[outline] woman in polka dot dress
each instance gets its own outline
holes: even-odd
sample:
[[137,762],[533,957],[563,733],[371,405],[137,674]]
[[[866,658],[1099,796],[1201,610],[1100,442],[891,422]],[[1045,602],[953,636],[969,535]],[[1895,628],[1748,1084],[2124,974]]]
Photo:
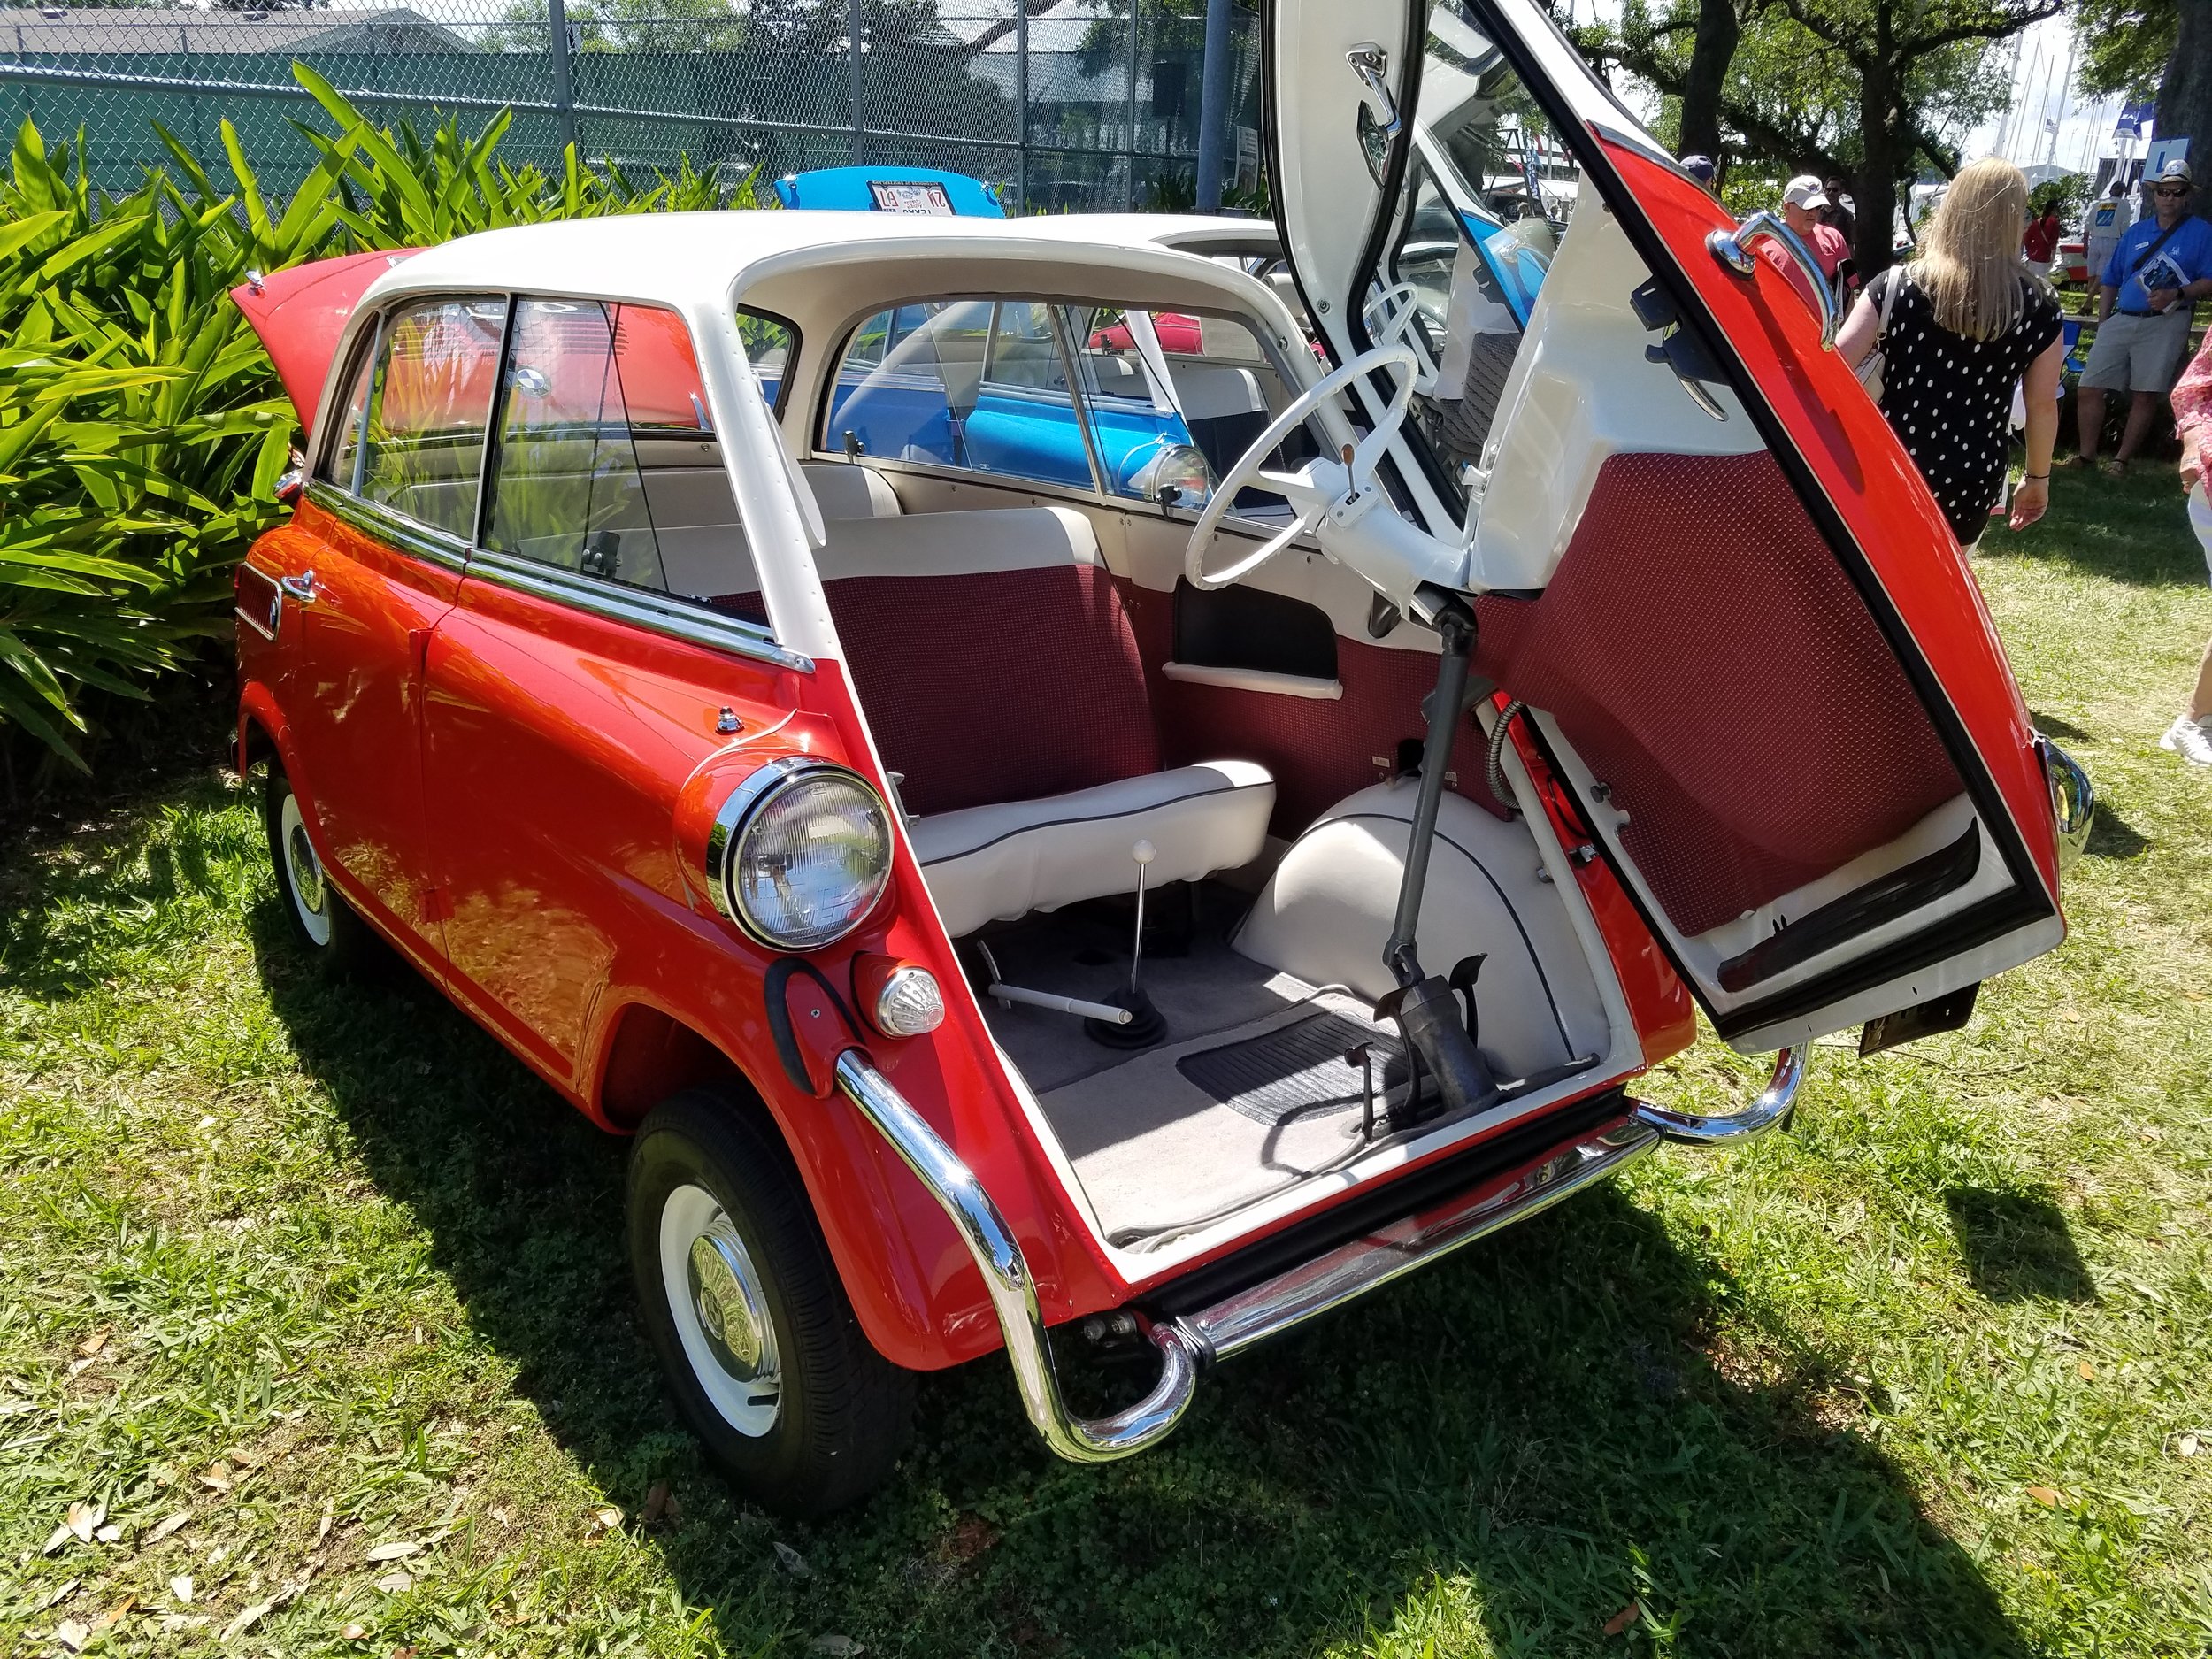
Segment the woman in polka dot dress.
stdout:
[[[1991,157],[1962,168],[1946,194],[1914,261],[1883,273],[1862,295],[1837,342],[1845,361],[1856,365],[1878,342],[1884,353],[1881,408],[1921,472],[1962,545],[1975,543],[2001,492],[2015,385],[2024,380],[2027,462],[2024,481],[2013,495],[2009,523],[2019,530],[2044,515],[2057,424],[2057,396],[2064,352],[2060,307],[2047,284],[2029,272],[2022,254],[2022,232],[2028,217],[2028,185],[2017,166]],[[1897,285],[1886,327],[1880,312],[1890,284]]]

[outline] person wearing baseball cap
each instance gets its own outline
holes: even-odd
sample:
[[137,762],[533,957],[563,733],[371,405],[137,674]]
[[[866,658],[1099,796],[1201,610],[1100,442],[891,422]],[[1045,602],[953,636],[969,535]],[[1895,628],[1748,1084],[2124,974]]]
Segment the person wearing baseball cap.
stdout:
[[1679,157],[1679,163],[1683,169],[1700,183],[1709,194],[1717,196],[1717,174],[1716,164],[1712,158],[1701,154],[1694,153]]
[[2100,444],[2107,391],[2129,392],[2132,397],[2120,448],[2105,470],[2113,474],[2123,472],[2148,434],[2158,403],[2173,385],[2187,348],[2193,303],[2212,294],[2212,224],[2193,214],[2193,175],[2186,161],[2172,160],[2145,185],[2154,211],[2131,226],[2120,238],[2100,277],[2099,326],[2079,381],[2078,466],[2094,464]]
[[[1824,278],[1832,288],[1839,270],[1849,256],[1849,247],[1841,234],[1817,216],[1830,203],[1820,180],[1813,175],[1800,175],[1790,180],[1784,189],[1780,215],[1788,227],[1812,250]],[[1809,280],[1797,262],[1770,239],[1760,242],[1758,252],[1785,275],[1816,311],[1821,309]]]

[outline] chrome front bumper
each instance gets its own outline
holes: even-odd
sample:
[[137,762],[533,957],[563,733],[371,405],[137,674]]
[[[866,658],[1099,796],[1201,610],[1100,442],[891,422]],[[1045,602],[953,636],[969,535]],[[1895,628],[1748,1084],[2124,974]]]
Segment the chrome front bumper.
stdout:
[[1132,1455],[1164,1437],[1179,1422],[1195,1390],[1200,1362],[1236,1354],[1547,1208],[1614,1174],[1669,1139],[1710,1146],[1748,1140],[1786,1121],[1803,1075],[1802,1050],[1784,1050],[1767,1089],[1745,1111],[1725,1118],[1701,1118],[1632,1102],[1623,1121],[1555,1146],[1449,1200],[1380,1227],[1211,1305],[1164,1322],[1140,1322],[1162,1362],[1159,1379],[1142,1401],[1107,1418],[1084,1418],[1067,1409],[1032,1277],[1010,1228],[971,1170],[857,1048],[836,1063],[838,1088],[893,1148],[955,1224],[989,1291],[1025,1411],[1051,1451],[1071,1461],[1096,1463]]

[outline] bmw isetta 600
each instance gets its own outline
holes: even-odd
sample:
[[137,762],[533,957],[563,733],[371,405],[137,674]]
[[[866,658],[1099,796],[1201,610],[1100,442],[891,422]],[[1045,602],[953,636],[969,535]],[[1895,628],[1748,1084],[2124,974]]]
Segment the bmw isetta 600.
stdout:
[[[826,1511],[881,1480],[901,1443],[913,1375],[1004,1350],[1023,1412],[1063,1457],[1115,1459],[1168,1435],[1213,1364],[1609,1177],[1664,1141],[1727,1144],[1787,1117],[1814,1038],[1858,1025],[1868,1050],[1962,1023],[1979,982],[2059,942],[2058,854],[2087,827],[2087,780],[2032,729],[1970,575],[1913,465],[1827,343],[1835,329],[1752,246],[1810,257],[1777,221],[1736,224],[1640,130],[1531,0],[1276,0],[1264,16],[1272,177],[1289,280],[1271,283],[1227,251],[1115,221],[762,211],[539,226],[277,273],[239,291],[303,414],[308,457],[291,519],[260,540],[238,573],[241,761],[266,761],[268,831],[284,900],[306,949],[339,964],[380,938],[598,1125],[634,1137],[626,1224],[643,1318],[687,1419],[749,1493],[787,1509]],[[1634,1079],[1692,1041],[1699,1010],[1725,1041],[1778,1057],[1768,1089],[1731,1117],[1698,1117],[1632,1097]],[[1086,1417],[1063,1393],[1054,1343],[1125,1343],[1157,1369],[1125,1410]]]

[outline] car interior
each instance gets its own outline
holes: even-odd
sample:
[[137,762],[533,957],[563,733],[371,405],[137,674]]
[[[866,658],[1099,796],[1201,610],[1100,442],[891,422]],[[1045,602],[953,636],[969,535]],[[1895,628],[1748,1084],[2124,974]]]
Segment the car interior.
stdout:
[[[1289,396],[1251,322],[1193,307],[1172,311],[1006,298],[967,308],[979,333],[1012,311],[1053,356],[1020,355],[1018,392],[1066,391],[1071,366],[1085,398],[1037,410],[1003,450],[1043,476],[960,465],[904,442],[879,459],[866,435],[914,420],[913,367],[879,309],[823,340],[820,357],[756,326],[763,383],[790,400],[819,388],[802,477],[828,531],[816,560],[852,673],[928,886],[1024,1098],[1109,1243],[1133,1253],[1170,1252],[1305,1184],[1439,1128],[1438,1102],[1378,1002],[1394,988],[1382,960],[1409,833],[1425,697],[1436,678],[1434,636],[1372,606],[1363,583],[1315,556],[1283,560],[1265,581],[1205,593],[1179,576],[1189,515],[1089,480],[1081,420],[1100,399],[1156,411],[1206,456],[1233,459]],[[717,437],[644,308],[518,299],[487,519],[500,544],[568,568],[686,596],[764,626],[768,620]],[[1510,768],[1471,718],[1456,743],[1423,934],[1458,978],[1499,1087],[1485,1122],[1533,1110],[1635,1045],[1560,846],[1511,810]],[[869,373],[897,364],[908,404],[868,405]],[[1056,443],[1083,460],[1085,485],[1060,482]],[[1254,491],[1253,526],[1273,529],[1280,503]],[[925,376],[941,424],[949,394]],[[966,408],[991,406],[987,373]]]

